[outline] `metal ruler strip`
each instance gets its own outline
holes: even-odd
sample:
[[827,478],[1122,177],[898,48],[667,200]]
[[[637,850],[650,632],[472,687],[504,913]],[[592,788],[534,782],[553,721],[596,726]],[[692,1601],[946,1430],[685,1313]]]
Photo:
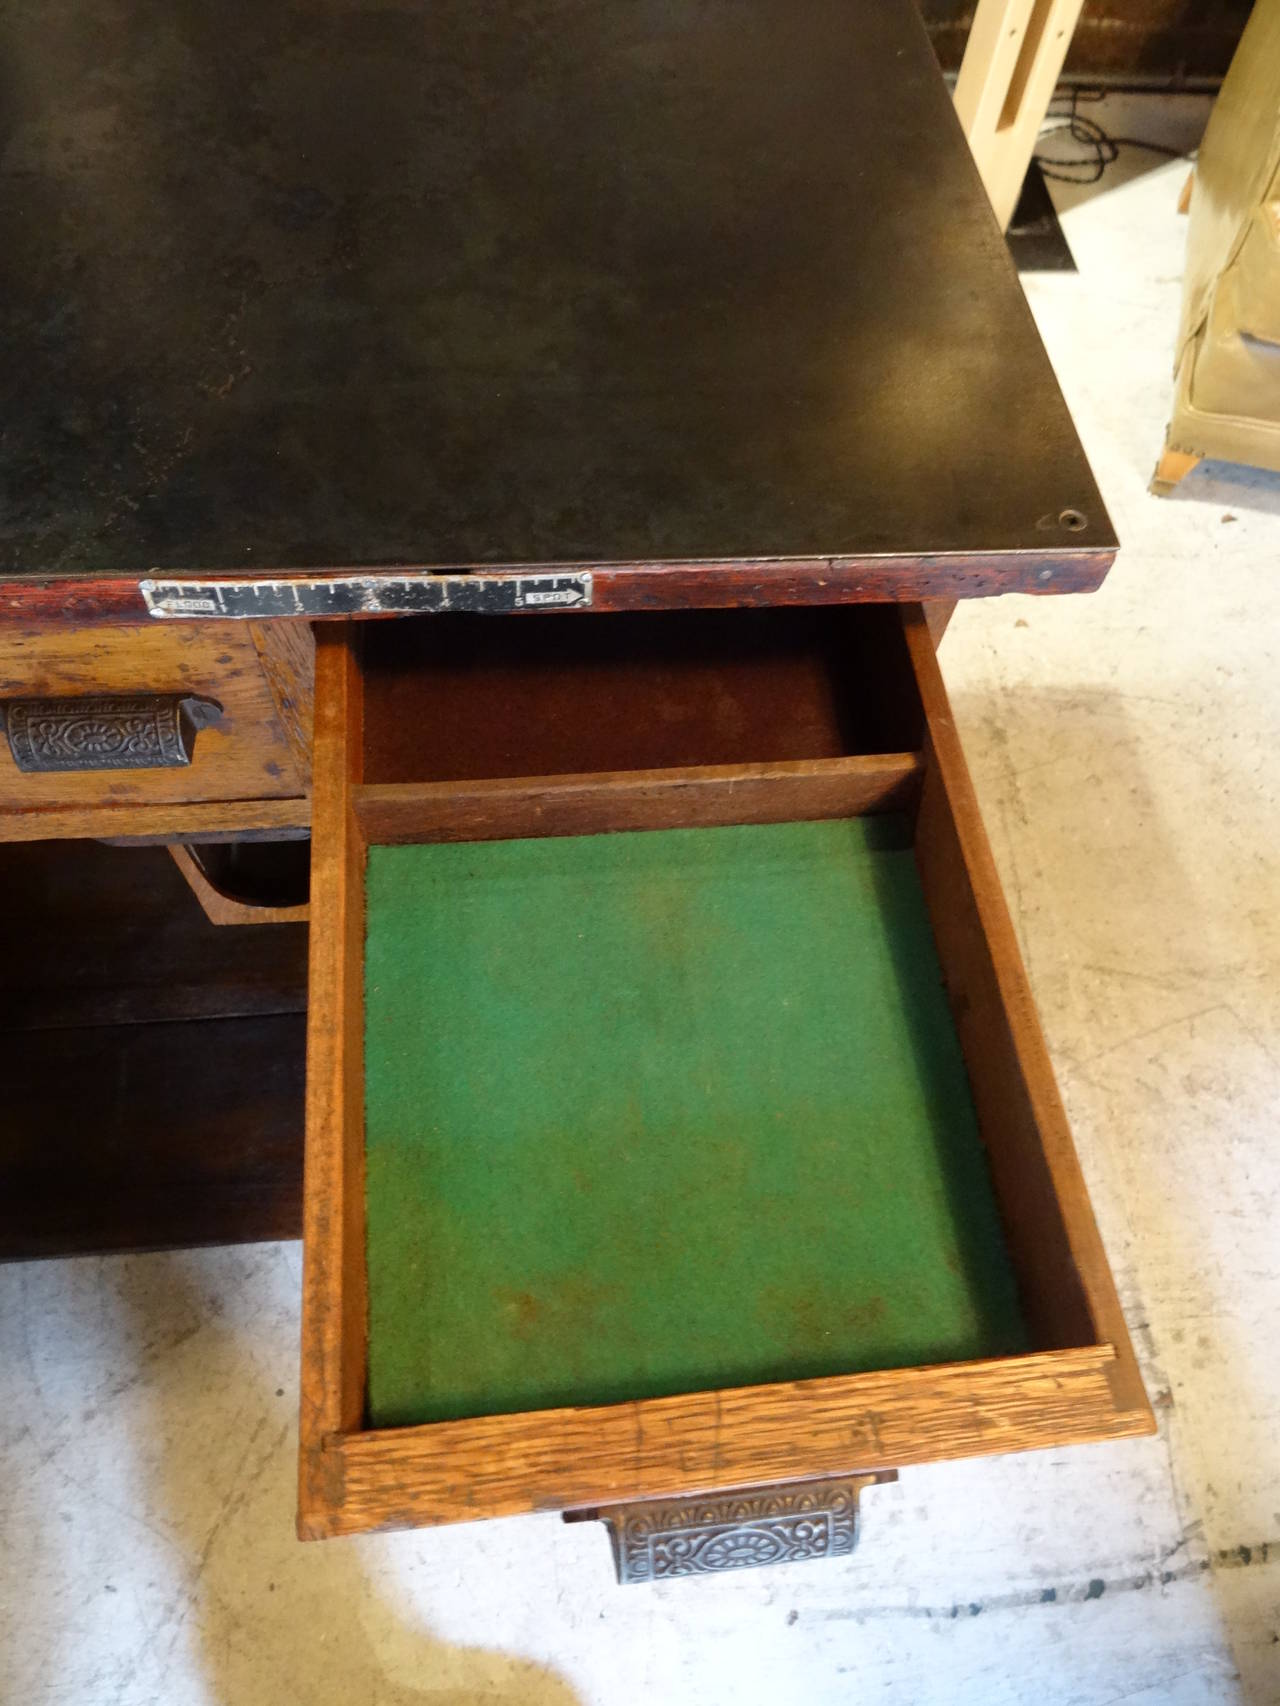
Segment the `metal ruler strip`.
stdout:
[[587,608],[593,603],[591,571],[516,576],[435,574],[426,572],[382,576],[376,574],[313,578],[247,580],[148,577],[138,584],[150,616],[165,619],[200,618],[259,620],[275,617],[337,617],[386,614],[465,612],[503,614],[522,610]]

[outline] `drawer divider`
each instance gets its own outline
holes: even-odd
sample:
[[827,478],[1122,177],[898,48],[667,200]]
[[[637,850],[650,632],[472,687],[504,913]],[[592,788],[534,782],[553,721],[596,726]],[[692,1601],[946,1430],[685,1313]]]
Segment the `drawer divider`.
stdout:
[[693,827],[839,817],[912,808],[918,793],[924,763],[916,752],[759,764],[745,764],[460,782],[364,785],[352,789],[352,804],[365,841],[382,844],[584,834],[678,826]]

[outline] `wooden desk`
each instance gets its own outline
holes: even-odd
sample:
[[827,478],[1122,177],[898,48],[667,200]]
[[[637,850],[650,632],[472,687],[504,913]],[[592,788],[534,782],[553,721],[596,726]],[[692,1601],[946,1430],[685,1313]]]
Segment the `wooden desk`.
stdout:
[[97,25],[51,27],[35,0],[16,0],[6,10],[3,48],[18,102],[0,172],[6,363],[0,385],[0,614],[43,630],[149,618],[140,581],[184,574],[258,581],[357,570],[375,599],[396,568],[507,574],[529,566],[591,569],[594,609],[1088,590],[1104,575],[1116,543],[915,11],[905,0],[648,9],[521,0],[483,19],[463,3],[314,10],[263,5],[214,22],[194,0],[176,0],[161,31],[134,2]]
[[[857,1488],[922,1458],[1140,1432],[1150,1421],[917,602],[1097,587],[1116,541],[910,0],[734,0],[640,8],[597,0],[238,9],[234,18],[177,0],[161,23],[131,0],[104,21],[50,22],[31,0],[4,14],[16,105],[0,178],[5,364],[0,401],[0,686],[15,760],[0,775],[0,836],[188,837],[305,829],[311,817],[309,622],[441,611],[436,661],[404,677],[409,720],[387,725],[399,678],[385,644],[371,673],[348,627],[326,631],[315,752],[301,1526],[309,1534],[536,1506],[575,1508],[845,1474],[829,1549],[851,1545]],[[987,1144],[998,1160],[1004,1232],[1027,1299],[1030,1356],[872,1374],[724,1397],[735,1420],[708,1433],[711,1393],[479,1423],[463,1420],[457,1456],[426,1426],[394,1440],[366,1425],[360,1092],[361,860],[367,843],[852,816],[889,809],[917,863]],[[811,624],[797,645],[732,613],[710,652],[693,607],[882,604],[909,608]],[[466,613],[543,615],[491,668],[450,683]],[[511,708],[527,700],[546,758],[539,773]],[[549,634],[593,636],[612,611],[619,639],[547,648]],[[537,706],[579,705],[554,729]],[[445,711],[460,737],[441,755]]]

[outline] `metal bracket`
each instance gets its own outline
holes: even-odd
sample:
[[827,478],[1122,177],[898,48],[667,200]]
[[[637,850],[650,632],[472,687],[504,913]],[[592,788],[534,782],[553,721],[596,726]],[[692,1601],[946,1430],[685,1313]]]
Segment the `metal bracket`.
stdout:
[[894,1469],[829,1480],[807,1481],[699,1497],[626,1504],[566,1514],[566,1520],[600,1519],[608,1526],[619,1584],[632,1584],[774,1564],[848,1555],[857,1543],[860,1493],[866,1486],[898,1479]]
[[183,767],[191,764],[197,732],[217,720],[222,708],[215,700],[188,695],[105,695],[76,698],[11,700],[0,706],[12,755],[19,770],[28,773]]

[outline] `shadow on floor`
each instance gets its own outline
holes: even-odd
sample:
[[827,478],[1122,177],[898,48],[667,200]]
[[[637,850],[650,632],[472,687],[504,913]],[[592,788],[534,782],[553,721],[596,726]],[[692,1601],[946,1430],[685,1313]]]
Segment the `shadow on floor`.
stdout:
[[[1082,90],[1077,107],[1079,117],[1121,144],[1117,155],[1096,179],[1092,174],[1098,154],[1087,135],[1077,142],[1065,127],[1070,117],[1070,96],[1055,96],[1036,150],[1039,158],[1058,165],[1068,182],[1055,178],[1050,187],[1053,201],[1060,216],[1102,195],[1113,193],[1138,179],[1165,168],[1170,169],[1170,214],[1175,215],[1179,192],[1185,182],[1211,112],[1213,96],[1200,93],[1184,93],[1178,96],[1111,92],[1098,99],[1098,91]],[[1151,148],[1136,147],[1127,138],[1157,145]]]
[[[134,1266],[120,1291],[135,1344],[146,1347],[154,1436],[140,1441],[146,1516],[177,1548],[173,1590],[148,1640],[168,1675],[187,1653],[206,1676],[210,1699],[229,1706],[273,1706],[285,1699],[316,1706],[502,1706],[578,1706],[578,1695],[561,1678],[540,1664],[494,1651],[451,1644],[412,1624],[412,1611],[401,1613],[377,1580],[378,1541],[341,1540],[304,1545],[293,1537],[297,1393],[270,1384],[241,1335],[221,1321],[187,1252],[174,1252]],[[183,1412],[191,1419],[175,1432],[166,1425]]]
[[1167,504],[1194,503],[1221,508],[1224,521],[1241,510],[1280,517],[1280,473],[1247,465],[1207,459],[1185,476],[1166,496],[1155,500]]
[[[1239,708],[1204,702],[1194,660],[1182,657],[1186,688],[1171,657],[1167,698],[1151,699],[1140,667],[1129,689],[1042,687],[1025,680],[1002,691],[955,693],[952,704],[972,765],[1102,1234],[1147,1388],[1161,1421],[1183,1541],[1152,1567],[1210,1581],[1249,1706],[1273,1706],[1280,1697],[1280,1632],[1273,1613],[1276,1536],[1273,1373],[1263,1290],[1274,1274],[1273,1106],[1280,1073],[1271,1045],[1275,1007],[1266,970],[1276,959],[1273,862],[1253,846],[1253,807],[1269,753],[1263,733],[1249,739]],[[1202,643],[1216,657],[1219,637],[1208,631]]]

